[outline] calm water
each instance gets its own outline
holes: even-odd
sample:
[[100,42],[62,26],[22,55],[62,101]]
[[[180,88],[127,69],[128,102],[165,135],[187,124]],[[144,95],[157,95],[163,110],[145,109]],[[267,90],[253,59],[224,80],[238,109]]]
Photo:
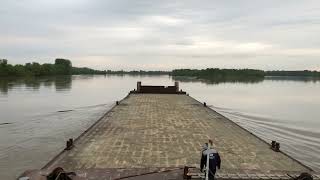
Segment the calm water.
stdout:
[[[193,97],[208,104],[213,108],[267,141],[276,140],[281,142],[281,149],[313,168],[319,170],[320,164],[320,94],[320,81],[292,78],[285,79],[281,78],[268,78],[262,81],[234,82],[209,82],[178,78],[174,79],[168,76],[74,76],[70,77],[52,77],[32,79],[0,79],[0,179],[13,179],[20,173],[27,169],[40,168],[63,148],[67,139],[71,137],[76,137],[107,111],[114,103],[127,95],[129,91],[136,87],[136,82],[141,80],[143,84],[160,85],[172,85],[175,80],[180,81],[180,87]],[[57,112],[64,110],[73,110],[66,112]]]

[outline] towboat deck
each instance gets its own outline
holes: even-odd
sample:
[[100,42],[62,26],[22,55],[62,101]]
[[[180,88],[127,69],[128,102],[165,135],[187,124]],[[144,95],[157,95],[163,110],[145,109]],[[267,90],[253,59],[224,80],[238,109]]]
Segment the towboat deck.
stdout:
[[141,168],[170,168],[188,166],[192,166],[199,167],[200,157],[202,146],[208,139],[212,139],[215,149],[217,149],[222,159],[222,165],[221,170],[218,170],[218,174],[258,173],[259,174],[279,174],[309,172],[310,169],[288,156],[281,152],[276,152],[270,149],[270,145],[221,115],[207,107],[187,95],[177,94],[130,94],[117,105],[107,113],[93,126],[76,140],[74,146],[71,150],[64,151],[47,165],[44,169],[52,169],[58,166],[70,171],[85,169],[107,169],[122,168],[126,169]]

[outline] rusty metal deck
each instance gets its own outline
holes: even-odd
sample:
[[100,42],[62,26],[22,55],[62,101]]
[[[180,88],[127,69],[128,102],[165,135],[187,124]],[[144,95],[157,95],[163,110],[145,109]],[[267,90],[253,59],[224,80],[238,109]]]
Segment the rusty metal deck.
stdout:
[[213,140],[214,146],[218,151],[222,159],[222,167],[218,172],[218,176],[224,174],[279,174],[307,172],[311,170],[283,153],[271,150],[268,144],[236,124],[190,97],[186,95],[170,94],[132,94],[124,99],[75,141],[75,145],[70,151],[64,151],[60,154],[44,167],[44,169],[52,169],[58,166],[70,171],[85,169],[136,168],[170,168],[188,166],[192,166],[199,167],[200,153],[203,143],[209,139]]

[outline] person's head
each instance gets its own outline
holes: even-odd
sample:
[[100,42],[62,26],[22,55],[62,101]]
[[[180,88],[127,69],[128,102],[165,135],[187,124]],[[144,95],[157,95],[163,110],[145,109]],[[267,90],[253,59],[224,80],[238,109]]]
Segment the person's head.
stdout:
[[209,147],[208,144],[210,145],[210,149],[214,149],[214,145],[212,140],[209,140],[209,143],[205,143],[207,144],[207,147]]
[[208,148],[208,143],[205,143],[203,146],[203,150],[207,150]]
[[213,146],[213,141],[211,140],[209,140],[210,146]]

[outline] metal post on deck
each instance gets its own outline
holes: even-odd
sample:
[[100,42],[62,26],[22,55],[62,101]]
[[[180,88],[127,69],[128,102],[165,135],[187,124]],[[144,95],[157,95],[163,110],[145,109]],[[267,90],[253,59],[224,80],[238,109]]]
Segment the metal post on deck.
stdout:
[[177,92],[179,92],[179,82],[175,82],[176,93]]
[[137,84],[137,92],[140,92],[141,88],[141,81],[138,81]]
[[65,150],[71,150],[73,146],[73,141],[74,143],[73,138],[71,138],[66,142],[66,146]]

